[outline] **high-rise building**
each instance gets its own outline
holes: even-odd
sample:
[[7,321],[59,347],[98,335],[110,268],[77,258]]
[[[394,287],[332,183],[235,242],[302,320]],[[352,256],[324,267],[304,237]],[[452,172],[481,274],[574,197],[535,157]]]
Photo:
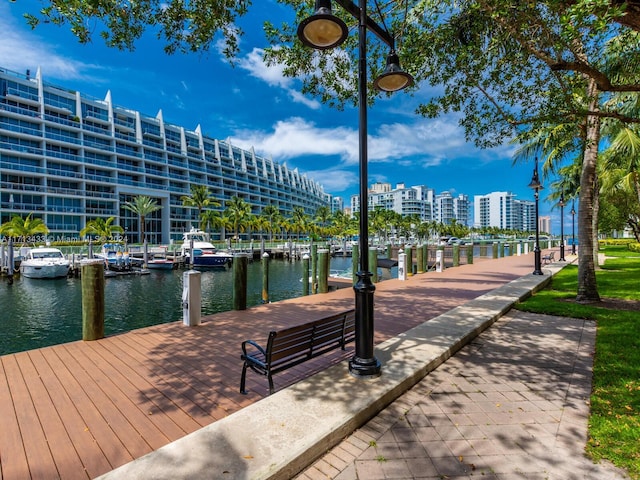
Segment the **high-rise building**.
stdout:
[[322,186],[297,170],[220,140],[203,135],[199,126],[192,130],[165,122],[161,111],[154,117],[113,104],[110,92],[102,99],[91,98],[78,92],[44,83],[39,68],[34,77],[0,69],[0,224],[16,215],[25,216],[31,213],[43,219],[53,237],[77,237],[80,230],[92,219],[115,217],[115,223],[125,228],[129,241],[140,241],[137,216],[122,206],[137,195],[147,195],[163,207],[147,217],[146,232],[150,243],[167,243],[198,223],[198,210],[183,206],[182,197],[190,195],[191,185],[207,185],[213,197],[222,202],[221,211],[230,198],[237,196],[249,203],[253,213],[259,213],[265,205],[276,205],[285,216],[299,206],[312,216],[319,206],[329,204]]
[[[433,190],[423,186],[416,186],[407,188],[403,183],[397,185],[395,189],[391,189],[389,184],[379,184],[373,184],[369,190],[368,199],[368,208],[370,212],[377,208],[381,208],[397,212],[403,216],[416,215],[423,221],[431,220],[432,216],[432,212]],[[360,200],[359,195],[351,195],[351,213],[360,212]]]
[[531,201],[525,201],[517,200],[512,192],[493,192],[485,195],[478,195],[474,196],[474,227],[478,228],[487,227],[495,227],[506,230],[527,231],[535,230],[535,204]]

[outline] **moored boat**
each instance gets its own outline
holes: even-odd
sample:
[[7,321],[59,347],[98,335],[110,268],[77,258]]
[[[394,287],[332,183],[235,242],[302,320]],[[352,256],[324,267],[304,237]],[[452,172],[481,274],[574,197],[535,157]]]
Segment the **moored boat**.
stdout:
[[148,261],[147,264],[147,269],[166,270],[172,270],[177,264],[173,260],[165,258],[155,258]]
[[27,252],[20,265],[20,271],[23,276],[29,278],[34,278],[51,279],[65,277],[69,274],[70,261],[64,257],[62,251],[56,248],[46,247],[32,248]]
[[225,267],[231,262],[233,258],[232,254],[217,251],[216,247],[209,241],[208,236],[205,232],[192,228],[190,231],[183,234],[183,243],[181,247],[181,253],[187,263],[194,267]]

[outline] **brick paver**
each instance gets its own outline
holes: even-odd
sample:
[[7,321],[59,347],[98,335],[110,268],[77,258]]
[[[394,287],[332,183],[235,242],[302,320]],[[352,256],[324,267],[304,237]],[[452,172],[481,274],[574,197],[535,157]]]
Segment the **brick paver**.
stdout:
[[586,479],[601,480],[626,478],[622,472],[607,464],[595,464],[585,456],[595,334],[595,324],[589,321],[512,311],[438,368],[336,447],[298,476],[299,480],[330,478],[339,480],[410,479]]

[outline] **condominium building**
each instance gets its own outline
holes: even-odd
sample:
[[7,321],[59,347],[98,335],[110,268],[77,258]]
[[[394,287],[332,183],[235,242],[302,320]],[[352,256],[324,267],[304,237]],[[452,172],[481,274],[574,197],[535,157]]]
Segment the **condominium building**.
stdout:
[[474,196],[474,227],[478,228],[487,227],[495,227],[508,230],[529,231],[535,230],[535,206],[534,202],[517,200],[512,192],[493,192],[485,195],[478,195]]
[[102,99],[96,99],[75,91],[45,83],[39,68],[35,76],[0,69],[0,224],[16,215],[25,216],[31,213],[43,219],[53,237],[76,237],[88,220],[115,217],[115,223],[125,228],[129,241],[139,241],[139,222],[136,215],[122,206],[140,194],[155,200],[162,208],[148,216],[145,228],[150,243],[167,243],[198,223],[198,210],[183,206],[182,197],[188,196],[192,185],[206,185],[224,210],[226,201],[236,195],[250,204],[253,213],[259,213],[265,205],[276,205],[285,216],[299,206],[312,216],[320,205],[329,205],[329,197],[320,185],[297,170],[233,145],[229,142],[203,136],[200,126],[192,130],[165,122],[161,111],[154,117],[113,104],[110,92]]

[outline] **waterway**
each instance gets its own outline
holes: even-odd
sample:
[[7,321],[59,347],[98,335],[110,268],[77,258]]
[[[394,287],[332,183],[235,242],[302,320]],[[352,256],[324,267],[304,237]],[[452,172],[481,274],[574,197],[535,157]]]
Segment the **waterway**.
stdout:
[[[18,277],[11,286],[5,281],[0,281],[0,355],[22,351],[82,339],[82,305],[81,280],[77,278],[49,280],[22,278]],[[105,280],[105,334],[109,335],[152,325],[182,320],[181,300],[184,270],[152,271],[149,275],[112,277]],[[232,309],[232,299],[233,273],[231,269],[202,270],[201,278],[202,298],[202,314],[207,315]],[[269,301],[277,301],[302,295],[302,262],[272,260],[269,265]],[[247,307],[255,306],[262,302],[262,271],[260,262],[252,262],[248,266]],[[351,267],[352,258],[332,258],[330,269],[343,271]]]

